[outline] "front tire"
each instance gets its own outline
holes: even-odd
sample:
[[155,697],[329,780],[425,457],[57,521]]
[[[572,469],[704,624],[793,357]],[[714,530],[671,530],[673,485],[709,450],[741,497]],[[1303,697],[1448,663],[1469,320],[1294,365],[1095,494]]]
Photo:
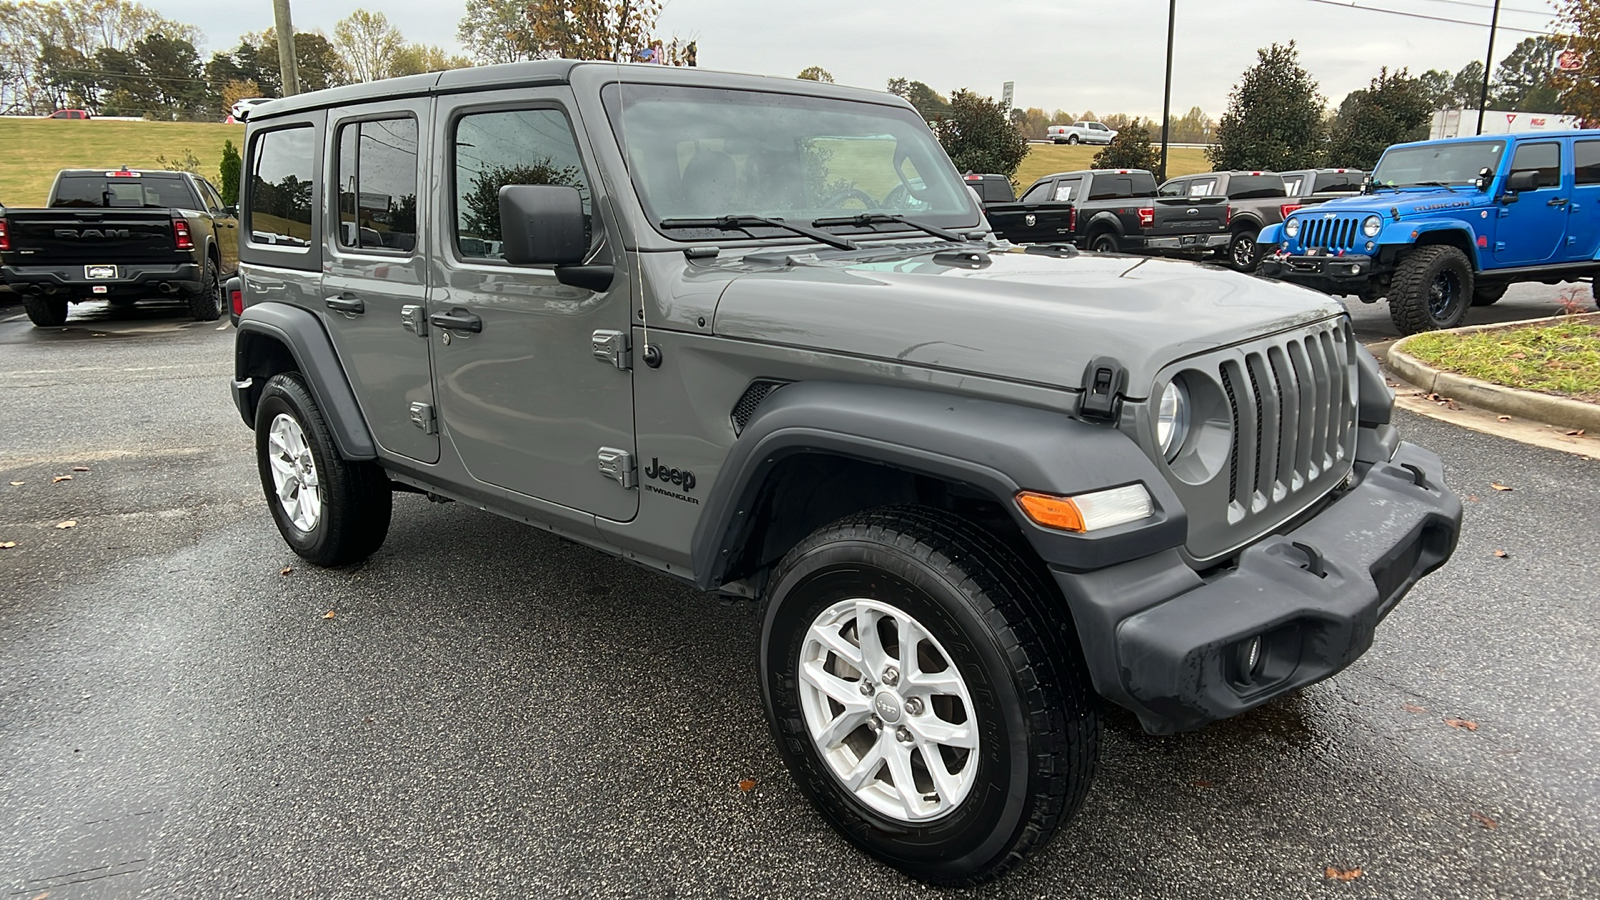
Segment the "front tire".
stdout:
[[1401,261],[1390,288],[1389,299],[1391,320],[1402,335],[1459,327],[1465,319],[1475,290],[1473,272],[1465,255],[1457,248],[1441,244],[1418,247]]
[[263,387],[255,422],[258,469],[268,505],[282,537],[295,553],[313,564],[324,566],[348,565],[364,559],[378,549],[386,536],[391,517],[392,493],[386,474],[375,462],[342,460],[322,412],[297,372],[274,375]]
[[914,877],[938,884],[974,884],[999,876],[1040,846],[1080,807],[1097,766],[1100,716],[1070,621],[1059,615],[1060,601],[1038,566],[1031,565],[986,531],[952,515],[919,507],[886,507],[852,516],[814,532],[786,555],[773,575],[764,605],[759,664],[768,721],[792,776],[827,821],[859,848]]
[[25,312],[35,327],[58,327],[64,325],[68,316],[68,300],[64,298],[35,295],[24,295],[23,302]]
[[1231,266],[1240,272],[1250,272],[1254,270],[1261,260],[1256,239],[1258,233],[1250,231],[1242,231],[1234,235],[1229,247],[1229,261]]
[[216,263],[208,257],[200,288],[192,292],[185,292],[185,297],[191,315],[197,321],[216,321],[222,314],[224,307],[220,274]]

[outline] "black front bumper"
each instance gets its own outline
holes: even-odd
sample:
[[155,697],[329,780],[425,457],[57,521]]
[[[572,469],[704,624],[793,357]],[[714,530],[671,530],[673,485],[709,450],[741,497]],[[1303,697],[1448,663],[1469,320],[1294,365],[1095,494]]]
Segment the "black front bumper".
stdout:
[[[147,292],[165,283],[182,290],[197,291],[201,288],[202,267],[194,262],[160,264],[117,264],[117,279],[87,279],[84,265],[37,265],[0,267],[0,278],[17,293],[28,293],[34,286],[50,294],[66,294],[74,298]],[[105,291],[96,292],[95,287],[104,287]]]
[[1373,256],[1348,254],[1343,256],[1307,255],[1271,255],[1262,259],[1257,270],[1258,274],[1312,287],[1331,293],[1359,293],[1362,286],[1372,279],[1378,267],[1377,261]]
[[[1443,483],[1440,459],[1420,447],[1402,442],[1391,460],[1357,472],[1358,483],[1292,531],[1266,537],[1242,552],[1235,567],[1203,579],[1174,550],[1091,573],[1053,572],[1073,614],[1096,689],[1107,698],[1134,711],[1150,733],[1163,734],[1191,730],[1244,711],[1283,694],[1331,676],[1352,662],[1370,647],[1377,625],[1421,577],[1442,565],[1455,549],[1462,517],[1461,501]],[[1260,637],[1260,660],[1247,672],[1247,645]]]

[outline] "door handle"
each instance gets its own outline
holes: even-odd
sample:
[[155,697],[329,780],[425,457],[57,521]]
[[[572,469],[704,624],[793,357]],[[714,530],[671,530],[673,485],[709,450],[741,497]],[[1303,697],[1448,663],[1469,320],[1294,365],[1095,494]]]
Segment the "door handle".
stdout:
[[466,310],[458,307],[447,313],[435,313],[429,316],[428,321],[433,325],[440,328],[477,333],[482,332],[482,319]]
[[1553,207],[1558,207],[1566,204],[1567,200],[1566,198],[1553,198],[1547,202],[1547,205]]
[[325,298],[325,304],[328,309],[342,312],[358,314],[364,313],[364,305],[363,300],[347,295]]

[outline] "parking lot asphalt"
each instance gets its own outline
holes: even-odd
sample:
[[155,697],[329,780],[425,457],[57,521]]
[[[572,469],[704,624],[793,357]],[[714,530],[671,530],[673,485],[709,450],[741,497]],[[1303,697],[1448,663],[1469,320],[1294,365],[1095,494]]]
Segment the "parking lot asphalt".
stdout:
[[[1595,554],[1600,462],[1524,446],[1400,413],[1405,436],[1439,452],[1468,510],[1462,543],[1452,564],[1424,581],[1380,627],[1374,648],[1346,672],[1296,695],[1194,734],[1151,738],[1121,713],[1109,717],[1101,773],[1083,809],[1032,862],[998,883],[973,891],[935,892],[865,858],[832,834],[793,787],[770,743],[755,680],[756,607],[704,595],[601,554],[474,510],[400,494],[388,542],[368,563],[341,571],[303,567],[276,535],[256,481],[250,435],[227,399],[232,334],[227,325],[87,308],[62,330],[32,330],[14,306],[0,309],[0,541],[17,544],[0,552],[0,895],[33,898],[169,897],[930,896],[1150,898],[1417,897],[1600,897],[1600,565]],[[1493,310],[1554,311],[1553,289],[1517,288]],[[1364,340],[1383,340],[1383,304],[1354,309]]]

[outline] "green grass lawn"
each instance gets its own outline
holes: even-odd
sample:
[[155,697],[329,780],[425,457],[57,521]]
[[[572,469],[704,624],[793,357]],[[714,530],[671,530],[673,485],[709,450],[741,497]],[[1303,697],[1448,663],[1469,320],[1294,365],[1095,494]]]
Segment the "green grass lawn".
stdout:
[[1553,324],[1464,334],[1428,333],[1406,340],[1404,351],[1436,368],[1507,386],[1600,402],[1600,326],[1576,322],[1558,322]]
[[159,168],[157,156],[179,161],[191,151],[200,162],[199,173],[216,182],[224,141],[229,139],[242,148],[245,126],[216,123],[182,123],[96,120],[0,119],[0,148],[4,148],[4,158],[0,165],[0,205],[19,207],[43,207],[56,172],[63,168]]
[[[1044,176],[1060,172],[1092,168],[1093,157],[1103,148],[1098,146],[1075,145],[1031,144],[1027,155],[1014,177],[1019,193]],[[1196,148],[1170,148],[1168,168],[1172,177],[1209,171],[1213,168],[1204,155],[1204,150]]]

